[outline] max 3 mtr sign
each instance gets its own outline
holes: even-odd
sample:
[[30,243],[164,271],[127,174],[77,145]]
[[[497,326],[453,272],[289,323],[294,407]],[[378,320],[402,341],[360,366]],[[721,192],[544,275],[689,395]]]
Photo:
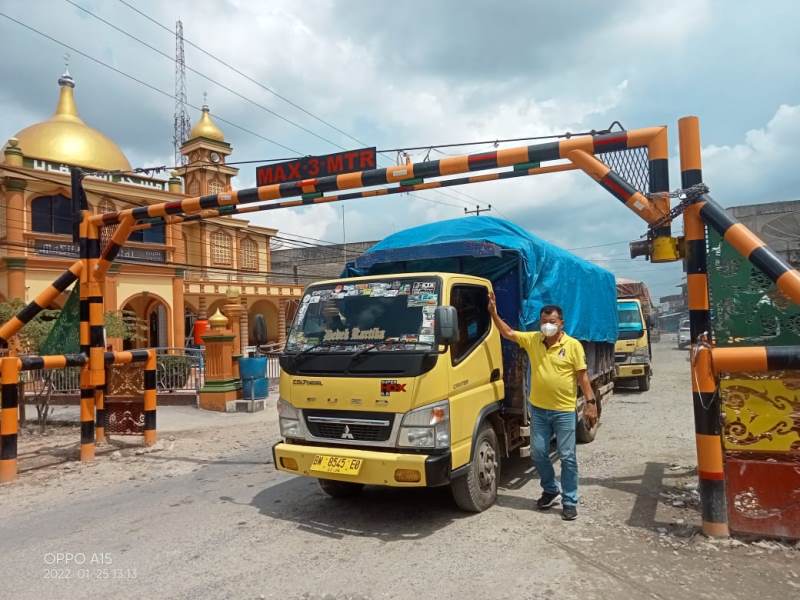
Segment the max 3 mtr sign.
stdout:
[[346,173],[376,168],[376,148],[372,147],[346,151],[322,156],[310,156],[295,160],[276,164],[259,166],[256,170],[257,185],[261,186]]

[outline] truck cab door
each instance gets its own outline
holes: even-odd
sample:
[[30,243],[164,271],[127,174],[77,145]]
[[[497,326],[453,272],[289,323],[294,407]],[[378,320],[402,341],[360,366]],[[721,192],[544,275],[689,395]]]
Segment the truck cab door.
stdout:
[[491,327],[491,319],[488,313],[488,288],[481,285],[453,282],[450,292],[450,303],[458,312],[459,340],[449,347],[450,372],[451,442],[454,469],[469,462],[472,438],[482,410],[503,397],[502,362],[499,335],[496,329]]

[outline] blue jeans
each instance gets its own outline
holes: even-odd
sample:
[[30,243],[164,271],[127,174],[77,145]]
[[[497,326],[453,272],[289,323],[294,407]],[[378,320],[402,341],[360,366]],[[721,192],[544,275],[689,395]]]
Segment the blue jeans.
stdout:
[[[540,476],[540,482],[545,493],[562,493],[562,505],[577,505],[578,497],[578,473],[576,453],[576,412],[555,411],[531,406],[532,420],[531,453],[534,464]],[[556,481],[554,469],[549,457],[549,445],[554,433],[556,437],[558,455],[561,463],[561,482]]]

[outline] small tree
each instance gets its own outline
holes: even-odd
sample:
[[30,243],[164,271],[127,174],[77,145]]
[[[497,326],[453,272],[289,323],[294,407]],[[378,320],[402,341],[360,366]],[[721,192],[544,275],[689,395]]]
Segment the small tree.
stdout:
[[[21,329],[16,338],[16,350],[20,353],[37,353],[40,346],[46,339],[61,310],[54,310],[46,309],[41,312]],[[0,324],[6,322],[19,312],[26,304],[20,299],[13,299],[5,302],[0,302]]]

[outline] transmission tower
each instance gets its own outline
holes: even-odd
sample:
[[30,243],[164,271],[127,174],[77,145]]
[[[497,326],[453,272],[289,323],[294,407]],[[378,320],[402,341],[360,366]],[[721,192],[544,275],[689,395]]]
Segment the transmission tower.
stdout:
[[186,107],[187,100],[186,95],[186,71],[182,20],[177,20],[175,31],[175,89],[174,128],[173,137],[175,165],[186,164],[186,157],[181,154],[180,148],[187,139],[190,131],[190,121]]

